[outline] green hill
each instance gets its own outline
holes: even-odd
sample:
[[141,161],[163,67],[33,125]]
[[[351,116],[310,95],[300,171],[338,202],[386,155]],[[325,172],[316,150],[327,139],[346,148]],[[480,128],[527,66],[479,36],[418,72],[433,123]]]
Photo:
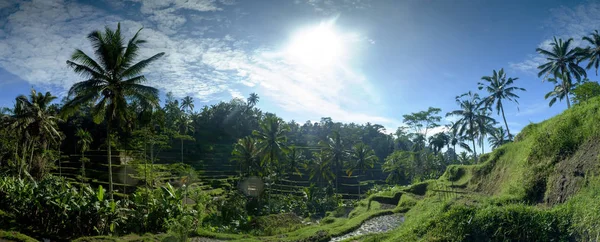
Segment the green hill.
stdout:
[[[402,195],[399,206],[406,200],[412,200],[405,214],[405,223],[397,229],[386,234],[363,237],[364,241],[547,241],[599,240],[600,236],[600,157],[600,97],[583,104],[576,105],[563,113],[541,123],[527,125],[515,139],[515,142],[507,144],[481,157],[482,163],[475,165],[450,166],[440,179],[428,181],[418,185],[420,189],[405,190],[398,190]],[[418,190],[420,194],[413,194]]]

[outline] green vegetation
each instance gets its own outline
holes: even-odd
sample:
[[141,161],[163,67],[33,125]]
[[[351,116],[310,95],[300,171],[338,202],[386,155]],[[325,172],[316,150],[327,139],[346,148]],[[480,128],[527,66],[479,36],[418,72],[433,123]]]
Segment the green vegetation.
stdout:
[[[61,102],[53,103],[55,96],[32,91],[29,97],[17,96],[14,108],[3,108],[0,119],[0,240],[34,241],[20,232],[39,239],[89,241],[187,241],[194,237],[239,241],[327,241],[355,230],[368,219],[400,212],[406,221],[400,227],[382,234],[360,236],[354,239],[365,241],[551,241],[598,240],[599,233],[600,143],[600,89],[598,83],[587,80],[587,73],[578,63],[588,60],[587,69],[598,68],[598,32],[583,39],[593,45],[588,48],[571,48],[572,40],[555,39],[551,50],[537,49],[549,61],[539,67],[541,76],[556,85],[548,95],[550,105],[565,98],[569,108],[560,115],[538,124],[530,124],[513,138],[503,109],[507,102],[518,102],[516,78],[508,77],[502,68],[483,78],[478,87],[488,93],[482,95],[470,91],[455,98],[459,108],[445,115],[458,117],[457,121],[442,127],[442,109],[434,108],[403,115],[404,125],[391,135],[379,124],[344,124],[325,117],[318,122],[295,123],[258,109],[259,96],[252,92],[247,100],[235,99],[195,110],[194,99],[188,96],[178,100],[170,92],[161,107],[157,89],[142,85],[146,80],[143,71],[150,63],[161,60],[162,52],[137,62],[137,54],[145,41],[138,39],[139,30],[129,41],[124,41],[118,25],[116,30],[94,31],[88,37],[94,48],[95,60],[78,49],[66,64],[86,80],[75,84]],[[487,137],[493,151],[486,153],[484,142]],[[492,117],[494,109],[504,124]],[[446,130],[431,134],[438,127]],[[458,154],[456,145],[464,150]]]

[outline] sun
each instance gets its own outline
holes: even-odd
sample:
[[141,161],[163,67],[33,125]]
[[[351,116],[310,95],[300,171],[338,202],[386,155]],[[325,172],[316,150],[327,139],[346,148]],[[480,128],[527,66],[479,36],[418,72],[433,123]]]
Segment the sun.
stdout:
[[290,61],[314,68],[325,68],[330,67],[340,62],[345,53],[344,42],[341,34],[337,32],[334,26],[334,21],[327,21],[315,26],[302,29],[293,34],[290,42],[286,49],[286,55]]

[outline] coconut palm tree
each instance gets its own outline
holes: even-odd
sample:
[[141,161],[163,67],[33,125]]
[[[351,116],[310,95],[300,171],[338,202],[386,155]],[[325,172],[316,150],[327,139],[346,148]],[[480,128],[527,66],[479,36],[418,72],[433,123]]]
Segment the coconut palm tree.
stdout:
[[588,64],[585,68],[589,70],[594,66],[596,75],[598,75],[598,69],[600,65],[600,33],[596,30],[588,36],[585,36],[581,39],[589,43],[590,46],[583,48],[578,49],[579,54],[582,60],[589,60]]
[[378,158],[375,154],[374,150],[366,144],[362,143],[357,143],[359,144],[354,145],[352,149],[350,154],[352,162],[353,162],[347,172],[350,177],[354,171],[357,171],[358,190],[358,194],[360,198],[361,192],[360,175],[364,173],[368,169],[374,167],[375,162],[377,162]]
[[569,97],[571,90],[573,86],[572,82],[564,74],[560,74],[555,78],[551,78],[547,81],[555,85],[553,91],[549,92],[545,95],[545,99],[551,98],[549,104],[550,108],[557,100],[561,101],[566,98],[566,100],[568,108],[570,108],[570,102]]
[[180,148],[181,155],[180,159],[181,158],[180,162],[183,164],[184,154],[183,143],[184,145],[184,140],[192,140],[194,139],[190,136],[186,134],[189,132],[194,132],[195,130],[193,123],[193,121],[189,116],[182,112],[181,112],[177,119],[175,120],[175,124],[178,128],[179,133],[177,136],[180,140],[181,147]]
[[493,76],[485,76],[480,79],[484,80],[487,83],[478,82],[479,90],[485,89],[490,95],[483,99],[483,103],[487,106],[491,108],[494,103],[498,115],[501,113],[509,137],[512,137],[509,130],[505,115],[503,103],[502,102],[503,100],[512,101],[518,104],[517,99],[520,97],[513,92],[518,91],[526,91],[526,89],[514,86],[513,87],[514,81],[518,80],[518,78],[510,78],[506,79],[506,74],[502,68],[499,72],[493,71]]
[[247,100],[247,103],[248,107],[254,107],[259,101],[260,97],[255,93],[251,93]]
[[478,95],[471,92],[469,92],[456,97],[456,101],[460,108],[460,109],[449,112],[446,116],[456,116],[460,118],[457,120],[452,128],[457,130],[457,134],[461,136],[465,136],[472,140],[473,147],[472,151],[474,154],[475,161],[477,158],[476,149],[477,129],[478,123],[488,120],[493,120],[492,118],[484,115],[480,112],[480,105],[481,101]]
[[288,148],[288,151],[286,155],[287,164],[287,168],[288,172],[293,173],[294,173],[301,176],[302,174],[298,168],[302,166],[302,162],[304,158],[304,157],[301,151],[293,145]]
[[187,96],[182,99],[181,105],[180,107],[182,111],[186,110],[190,113],[193,111],[194,107],[194,101],[192,97],[188,96]]
[[89,150],[89,147],[93,139],[90,133],[82,128],[78,128],[76,135],[79,139],[77,142],[78,146],[80,147],[81,155],[82,178],[82,181],[85,181],[85,176],[86,178],[85,171],[85,164],[87,160],[85,156],[85,152]]
[[245,170],[247,175],[258,175],[261,166],[258,157],[258,152],[257,143],[255,139],[249,136],[248,136],[241,139],[235,144],[232,152],[232,156],[231,160],[237,162],[240,167],[240,176],[243,176]]
[[316,182],[320,186],[328,184],[332,181],[334,177],[334,173],[332,172],[330,163],[331,161],[331,154],[325,150],[321,150],[319,153],[315,152],[313,155],[313,159],[311,159],[307,166],[310,174],[309,179],[314,182]]
[[488,114],[487,109],[483,109],[479,110],[479,115],[476,121],[476,127],[477,131],[476,132],[479,139],[479,144],[482,150],[481,154],[484,154],[484,141],[486,136],[491,133],[495,132],[495,126],[497,122],[493,119],[489,118]]
[[258,150],[262,157],[261,162],[261,166],[266,169],[270,169],[275,167],[283,157],[284,154],[287,149],[286,144],[287,140],[286,133],[288,130],[286,123],[281,119],[272,114],[267,114],[263,120],[259,124],[260,130],[253,130],[253,135],[257,138],[258,144]]
[[343,141],[338,131],[333,131],[328,137],[326,141],[320,141],[319,144],[323,147],[325,147],[325,150],[331,154],[331,164],[333,168],[335,183],[335,188],[337,193],[338,183],[338,172],[342,169],[344,160],[346,158],[347,152],[344,147]]
[[508,136],[507,138],[507,132],[502,128],[504,127],[499,127],[494,129],[494,132],[490,133],[490,138],[489,136],[488,141],[492,149],[495,149],[511,141]]
[[586,71],[578,65],[580,60],[577,49],[570,46],[573,40],[572,37],[566,41],[554,37],[553,41],[551,44],[551,50],[546,50],[541,48],[537,48],[536,51],[540,54],[546,57],[547,62],[537,67],[539,70],[538,77],[545,75],[544,79],[547,79],[549,75],[553,75],[555,77],[560,74],[564,74],[567,79],[571,80],[571,77],[575,77],[575,79],[580,80],[582,76],[587,77]]
[[429,144],[433,151],[436,156],[438,152],[440,152],[448,143],[449,145],[450,138],[446,133],[442,132],[433,135],[429,137]]
[[92,115],[96,124],[106,120],[107,127],[107,159],[109,167],[109,190],[110,198],[113,199],[113,191],[111,141],[112,122],[126,119],[127,105],[128,100],[136,101],[140,105],[146,109],[158,106],[158,90],[149,86],[142,85],[147,79],[141,73],[147,66],[165,54],[161,52],[136,63],[135,59],[139,54],[140,45],[147,41],[138,38],[141,29],[125,44],[122,35],[119,23],[115,32],[106,26],[105,32],[95,31],[88,35],[88,39],[94,48],[95,60],[80,49],[76,49],[67,64],[75,72],[83,76],[86,80],[74,84],[69,91],[69,99],[63,108],[64,115],[70,115],[82,105],[93,102]]
[[472,158],[468,153],[463,151],[464,152],[459,153],[458,158],[459,163],[462,164],[469,164],[471,162]]
[[[19,177],[23,172],[27,172],[26,176],[30,174],[37,178],[41,178],[45,172],[45,166],[43,157],[39,159],[40,163],[33,167],[34,152],[36,150],[43,155],[50,145],[60,143],[61,135],[56,124],[61,120],[50,111],[51,102],[57,98],[48,92],[44,94],[39,93],[32,89],[29,97],[20,94],[15,101],[15,106],[10,117],[5,119],[7,126],[16,131],[19,136],[20,142],[22,145],[23,158],[28,152],[29,156],[29,168],[25,171],[25,160],[21,158],[21,164],[19,167]],[[32,168],[36,168],[36,173],[31,174]]]

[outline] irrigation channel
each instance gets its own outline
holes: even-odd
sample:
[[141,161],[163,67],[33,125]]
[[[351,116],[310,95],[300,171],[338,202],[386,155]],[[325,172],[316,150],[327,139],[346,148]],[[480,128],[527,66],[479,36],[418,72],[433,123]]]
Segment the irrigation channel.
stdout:
[[404,220],[404,216],[401,214],[392,214],[390,215],[386,215],[380,216],[370,219],[366,221],[357,229],[351,232],[338,237],[335,237],[330,240],[330,242],[336,242],[351,238],[357,236],[376,233],[381,233],[389,231],[398,227]]

